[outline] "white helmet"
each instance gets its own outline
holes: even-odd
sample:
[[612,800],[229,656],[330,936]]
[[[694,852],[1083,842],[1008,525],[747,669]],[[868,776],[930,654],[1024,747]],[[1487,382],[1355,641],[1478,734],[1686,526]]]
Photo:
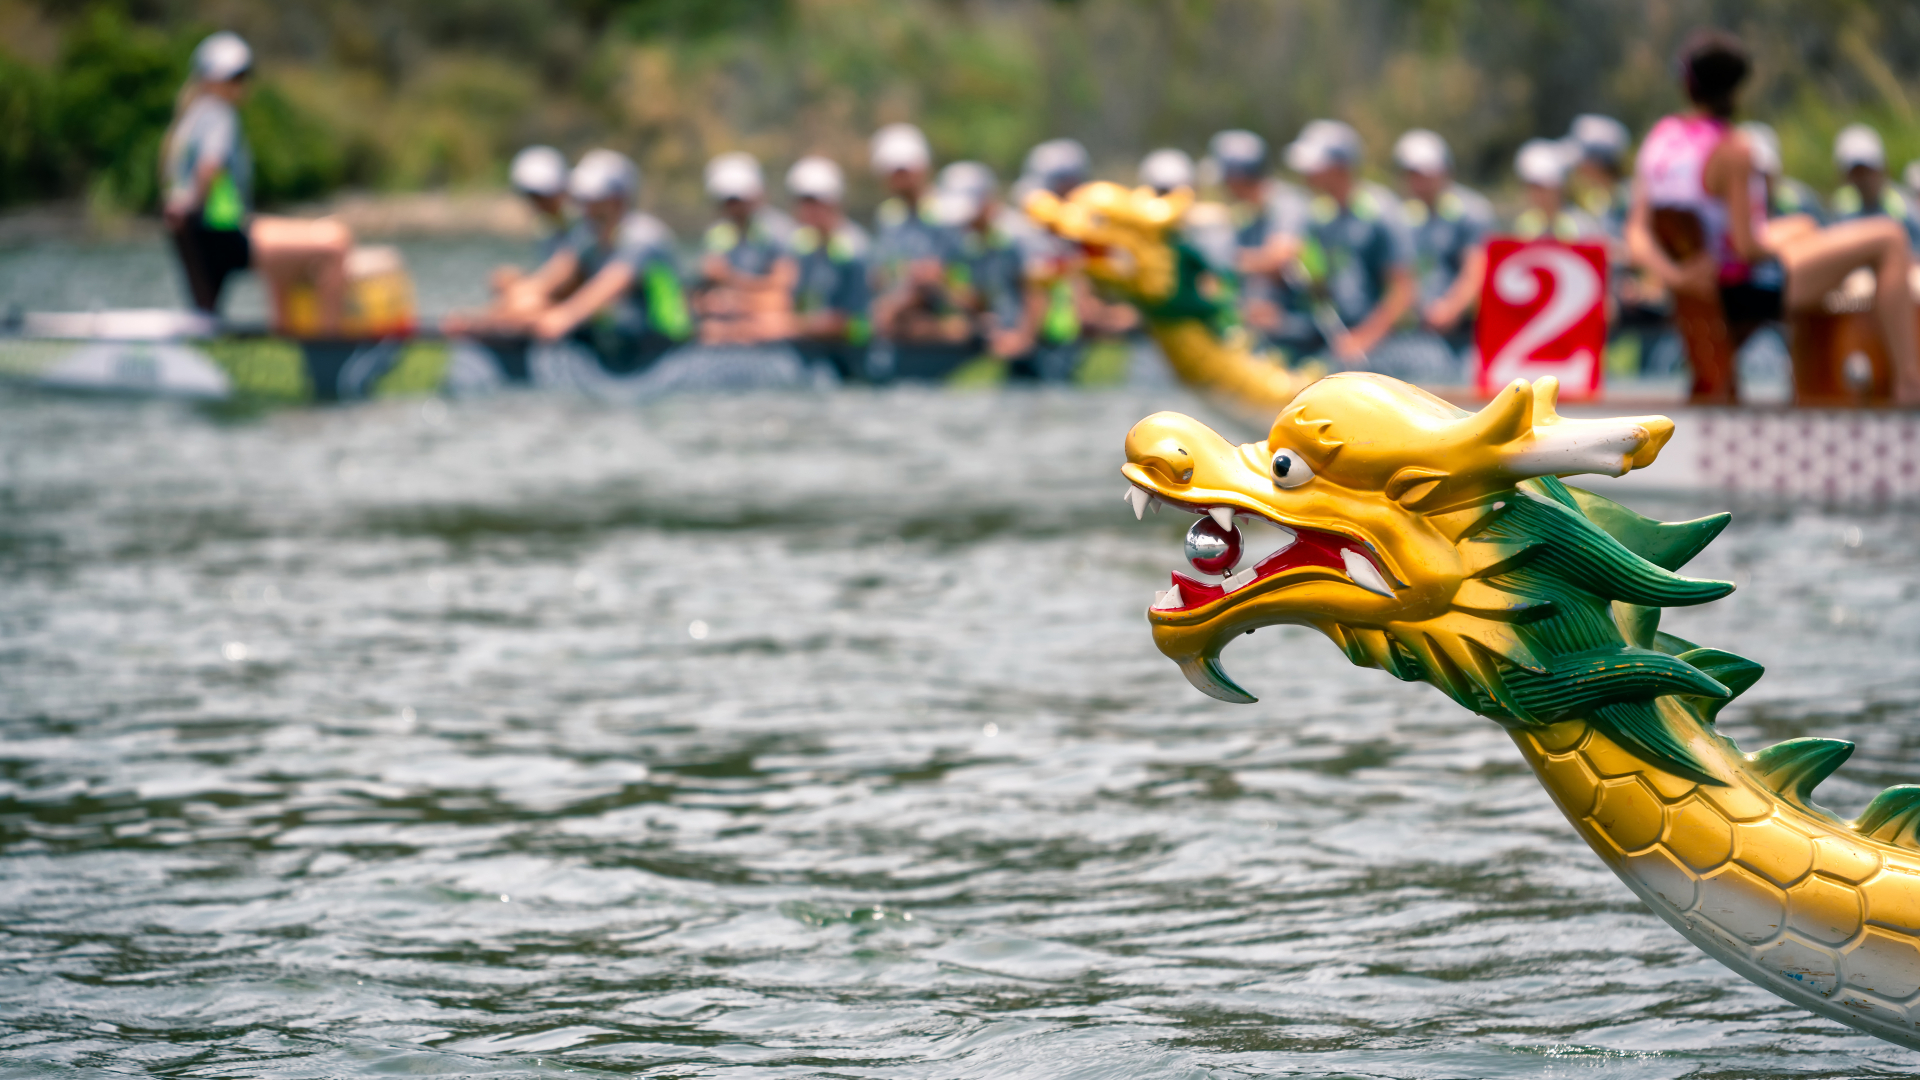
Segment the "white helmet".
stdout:
[[202,40],[192,53],[192,71],[195,78],[203,82],[222,82],[230,80],[250,70],[253,60],[251,49],[241,37],[229,31],[219,31]]
[[515,189],[527,195],[552,197],[563,194],[567,188],[568,168],[564,156],[556,149],[542,144],[523,148],[513,159],[509,171],[510,182]]
[[1023,172],[1049,186],[1084,181],[1090,170],[1090,157],[1084,146],[1076,140],[1069,138],[1056,138],[1038,144],[1031,149],[1025,161]]
[[1192,187],[1195,182],[1195,164],[1188,154],[1176,148],[1161,148],[1153,151],[1143,158],[1138,169],[1138,177],[1141,183],[1162,193],[1183,187]]
[[1604,115],[1588,113],[1576,116],[1569,130],[1568,138],[1577,148],[1582,157],[1617,168],[1626,156],[1631,144],[1631,134],[1622,122]]
[[836,163],[822,156],[811,155],[796,161],[785,176],[786,189],[796,198],[809,198],[839,206],[844,196],[845,183],[842,171]]
[[1362,144],[1359,135],[1350,125],[1337,120],[1321,119],[1309,122],[1286,151],[1287,166],[1294,172],[1306,175],[1337,165],[1357,167],[1362,155]]
[[1579,153],[1578,147],[1563,141],[1535,138],[1523,144],[1516,155],[1514,168],[1519,180],[1530,185],[1558,188],[1564,185],[1567,175]]
[[871,146],[871,165],[874,172],[882,175],[901,170],[925,170],[931,168],[932,156],[930,147],[920,128],[908,123],[894,123],[881,128],[873,138]]
[[1412,129],[1402,134],[1393,147],[1392,156],[1395,165],[1402,171],[1436,176],[1451,172],[1453,162],[1450,149],[1443,137],[1428,129]]
[[1839,170],[1845,172],[1856,166],[1864,166],[1878,170],[1885,168],[1885,154],[1883,142],[1876,130],[1864,124],[1856,123],[1843,128],[1836,137],[1834,148],[1834,161]]
[[705,171],[705,188],[709,197],[718,200],[756,200],[764,196],[764,180],[760,162],[751,154],[741,150],[717,155],[707,165]]
[[604,148],[590,150],[582,156],[571,172],[568,183],[569,195],[581,202],[592,202],[617,197],[630,197],[638,190],[640,179],[638,169],[631,160],[619,152]]

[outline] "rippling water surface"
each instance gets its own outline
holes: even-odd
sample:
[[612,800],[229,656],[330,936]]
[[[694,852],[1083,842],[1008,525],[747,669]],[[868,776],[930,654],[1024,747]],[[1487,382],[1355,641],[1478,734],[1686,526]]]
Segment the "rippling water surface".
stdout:
[[[1576,839],[1501,732],[1426,689],[1350,667],[1316,634],[1273,628],[1234,646],[1228,665],[1264,702],[1239,708],[1201,697],[1153,649],[1140,612],[1178,559],[1179,520],[1134,521],[1119,499],[1119,440],[1132,420],[1178,395],[871,392],[671,400],[638,410],[534,396],[230,416],[171,405],[77,400],[0,391],[0,1061],[16,1075],[145,1072],[191,1078],[617,1072],[655,1077],[1814,1077],[1912,1075],[1920,1058],[1794,1009],[1707,960],[1647,912]],[[1725,715],[1748,745],[1806,733],[1858,739],[1862,750],[1822,794],[1850,813],[1881,785],[1920,779],[1920,518],[1748,512],[1694,567],[1743,585],[1733,599],[1667,619],[1675,633],[1763,660],[1772,673]]]

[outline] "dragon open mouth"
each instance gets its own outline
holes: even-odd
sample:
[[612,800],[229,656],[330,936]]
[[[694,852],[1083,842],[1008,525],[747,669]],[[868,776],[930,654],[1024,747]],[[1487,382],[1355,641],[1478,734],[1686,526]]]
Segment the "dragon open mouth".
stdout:
[[1150,505],[1163,504],[1213,522],[1212,536],[1232,536],[1235,552],[1224,560],[1213,560],[1213,581],[1177,570],[1172,573],[1170,588],[1156,593],[1149,614],[1155,621],[1187,621],[1180,617],[1199,614],[1231,595],[1236,601],[1304,580],[1345,580],[1363,589],[1387,597],[1395,596],[1391,580],[1376,558],[1365,546],[1349,537],[1317,529],[1282,523],[1239,506],[1191,504],[1130,485],[1124,495],[1140,517]]

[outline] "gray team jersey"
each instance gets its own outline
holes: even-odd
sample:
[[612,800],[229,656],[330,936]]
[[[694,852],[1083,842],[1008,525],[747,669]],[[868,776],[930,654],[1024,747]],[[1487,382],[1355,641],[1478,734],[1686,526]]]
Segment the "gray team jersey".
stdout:
[[785,252],[796,227],[792,219],[778,209],[762,206],[755,209],[745,231],[725,217],[709,226],[702,241],[705,253],[723,255],[733,270],[761,278],[771,272],[774,262]]
[[787,250],[796,259],[798,272],[794,290],[795,311],[804,314],[825,311],[837,312],[854,320],[847,335],[855,342],[864,340],[870,295],[867,270],[872,245],[863,229],[851,222],[843,221],[825,238],[812,226],[797,226],[789,237]]
[[584,283],[610,264],[621,263],[633,269],[633,283],[617,301],[593,320],[629,335],[654,331],[676,340],[684,338],[692,327],[680,281],[673,233],[664,223],[650,214],[636,211],[628,214],[616,229],[611,243],[603,243],[589,220],[578,221],[569,232],[564,246],[578,258],[580,280]]
[[903,279],[906,264],[922,260],[944,260],[950,233],[935,219],[930,196],[917,207],[910,206],[904,200],[894,197],[883,202],[876,213],[876,224],[871,261],[871,270],[875,286],[883,290],[892,288]]
[[[218,162],[225,177],[230,180],[239,218],[251,211],[253,191],[253,163],[237,111],[230,102],[211,94],[202,94],[190,103],[173,130],[166,162],[166,180],[170,198],[192,190],[195,174],[204,162]],[[211,205],[224,198],[217,181],[215,190],[209,192],[207,203]],[[239,223],[210,221],[209,225],[220,228],[237,228]],[[209,205],[209,217],[218,211]]]
[[1317,195],[1309,202],[1306,241],[1301,260],[1312,282],[1310,298],[1330,303],[1349,329],[1362,323],[1384,296],[1394,269],[1412,270],[1415,264],[1414,241],[1403,216],[1399,198],[1378,184],[1360,180],[1345,208],[1329,196]]
[[1469,251],[1484,244],[1496,225],[1496,217],[1491,203],[1476,192],[1454,183],[1431,206],[1418,199],[1408,198],[1402,204],[1402,213],[1412,234],[1415,253],[1415,272],[1422,304],[1438,300],[1447,293],[1458,277]]
[[1261,248],[1274,235],[1302,236],[1307,228],[1309,199],[1302,189],[1292,184],[1276,180],[1267,180],[1261,201],[1252,204],[1237,202],[1230,205],[1237,245],[1243,249]]

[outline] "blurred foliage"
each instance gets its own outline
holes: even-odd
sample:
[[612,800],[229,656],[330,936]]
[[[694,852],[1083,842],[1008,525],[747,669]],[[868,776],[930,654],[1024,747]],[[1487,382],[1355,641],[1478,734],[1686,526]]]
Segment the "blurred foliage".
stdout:
[[1083,139],[1107,174],[1126,177],[1141,152],[1160,144],[1200,151],[1212,130],[1247,125],[1278,145],[1316,115],[1340,115],[1362,131],[1378,170],[1392,137],[1412,124],[1447,134],[1469,179],[1505,184],[1513,150],[1529,136],[1560,133],[1579,111],[1611,112],[1639,131],[1680,104],[1670,58],[1689,29],[1710,23],[1740,32],[1758,58],[1747,111],[1778,126],[1789,168],[1823,189],[1835,183],[1827,152],[1836,129],[1857,118],[1880,127],[1896,164],[1920,154],[1920,5],[1859,0],[890,0],[116,0],[81,9],[51,0],[0,0],[0,200],[83,194],[113,208],[151,207],[156,151],[195,40],[216,25],[245,34],[262,57],[245,116],[258,161],[262,203],[309,198],[341,185],[378,189],[499,185],[513,150],[543,140],[571,152],[611,144],[640,160],[653,204],[683,221],[700,213],[699,168],[716,151],[744,147],[778,169],[804,152],[824,152],[848,165],[856,202],[877,197],[864,169],[866,134],[883,121],[919,121],[943,157],[977,157],[1009,173],[1032,142],[1063,133]]

